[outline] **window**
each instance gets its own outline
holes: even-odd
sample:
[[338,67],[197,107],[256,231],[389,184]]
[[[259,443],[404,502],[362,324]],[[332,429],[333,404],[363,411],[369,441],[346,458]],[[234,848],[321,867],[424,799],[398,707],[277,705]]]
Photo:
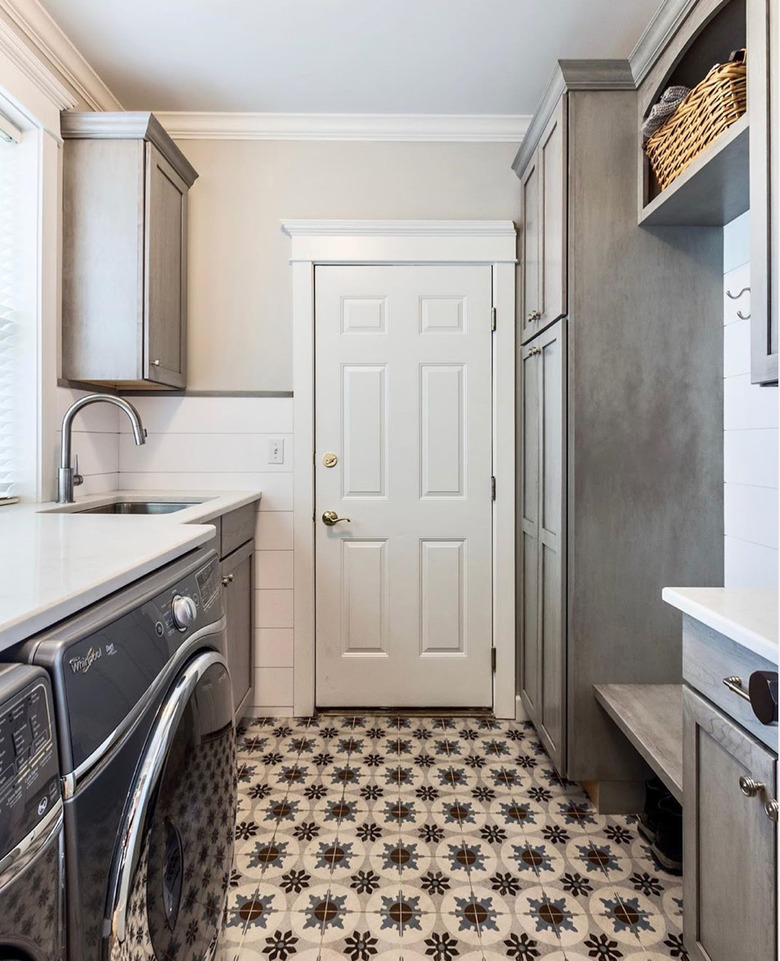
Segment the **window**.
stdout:
[[22,253],[22,231],[20,225],[20,150],[21,132],[0,114],[0,504],[14,496],[20,480],[21,453],[24,446],[22,421],[19,410],[22,393],[19,382],[24,373],[20,358],[23,336],[20,328],[18,283],[22,275],[22,266],[19,261]]

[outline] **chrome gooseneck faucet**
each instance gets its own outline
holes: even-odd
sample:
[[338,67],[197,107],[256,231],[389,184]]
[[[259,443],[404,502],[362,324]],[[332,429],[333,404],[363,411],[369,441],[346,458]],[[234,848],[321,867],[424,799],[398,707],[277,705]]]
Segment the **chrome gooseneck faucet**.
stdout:
[[143,426],[138,412],[133,405],[119,397],[107,394],[91,394],[81,398],[72,404],[63,417],[62,428],[60,466],[58,470],[58,503],[63,504],[74,503],[74,486],[83,482],[71,464],[71,445],[72,423],[75,416],[82,408],[94,403],[103,402],[113,404],[125,412],[130,420],[136,445],[144,445],[147,433]]

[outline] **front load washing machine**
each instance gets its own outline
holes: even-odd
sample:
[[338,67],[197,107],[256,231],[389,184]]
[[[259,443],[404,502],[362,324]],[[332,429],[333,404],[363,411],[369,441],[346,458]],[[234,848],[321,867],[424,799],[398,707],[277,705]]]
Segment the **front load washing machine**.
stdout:
[[207,961],[213,955],[222,925],[232,861],[236,798],[235,737],[230,679],[225,658],[225,630],[219,562],[215,552],[197,552],[166,567],[18,647],[13,657],[47,669],[53,685],[63,774],[68,961]]
[[0,957],[17,961],[61,961],[64,953],[62,843],[63,816],[51,689],[46,673],[39,668],[20,665],[0,665]]

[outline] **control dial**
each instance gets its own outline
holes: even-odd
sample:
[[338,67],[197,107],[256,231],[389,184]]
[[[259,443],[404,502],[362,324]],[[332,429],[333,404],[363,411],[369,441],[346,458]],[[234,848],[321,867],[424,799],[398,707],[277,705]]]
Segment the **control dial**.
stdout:
[[761,723],[765,725],[778,724],[778,672],[758,671],[751,675],[749,681],[749,697],[754,713]]
[[172,612],[173,620],[177,628],[181,631],[185,631],[195,623],[197,616],[197,609],[195,603],[191,597],[184,595],[177,595],[173,597],[172,606]]

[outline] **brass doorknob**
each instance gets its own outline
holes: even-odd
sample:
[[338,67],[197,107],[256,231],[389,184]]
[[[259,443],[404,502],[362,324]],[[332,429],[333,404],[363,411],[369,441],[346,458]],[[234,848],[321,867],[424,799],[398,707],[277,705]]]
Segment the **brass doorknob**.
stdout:
[[322,515],[322,520],[325,525],[330,527],[334,526],[338,523],[344,521],[350,523],[351,519],[347,517],[339,517],[335,510],[326,510]]

